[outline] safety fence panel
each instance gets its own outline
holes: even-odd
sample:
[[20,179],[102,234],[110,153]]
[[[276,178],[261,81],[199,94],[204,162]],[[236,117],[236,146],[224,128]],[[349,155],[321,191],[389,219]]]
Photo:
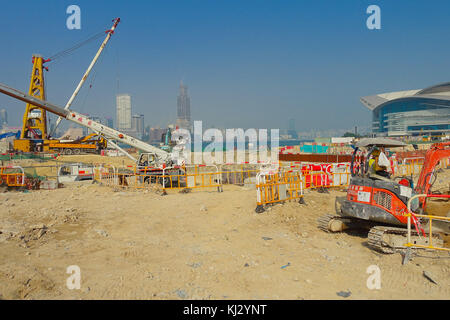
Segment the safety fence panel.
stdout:
[[244,185],[246,180],[250,178],[256,178],[257,174],[261,171],[261,163],[256,164],[252,164],[248,163],[236,164],[223,164],[218,167],[221,173],[222,184]]
[[73,181],[90,180],[94,178],[94,164],[74,163],[60,163],[53,165],[35,165],[23,166],[26,176],[29,177],[36,178],[42,181],[47,180],[56,180],[61,183]]
[[329,187],[337,187],[348,186],[350,183],[351,174],[350,173],[350,163],[335,163],[337,164],[332,164],[331,171],[332,178],[332,183]]
[[301,171],[293,171],[282,172],[271,174],[258,174],[256,187],[257,195],[257,212],[262,211],[264,205],[283,202],[296,199],[301,199],[303,202],[303,180]]
[[347,162],[343,163],[310,163],[295,162],[291,163],[282,163],[280,167],[281,171],[288,171],[292,170],[297,171],[301,171],[304,181],[303,189],[324,187],[324,188],[348,186],[351,178],[350,169],[350,163]]
[[159,189],[163,190],[182,189],[216,188],[221,193],[222,186],[227,184],[240,185],[258,183],[258,179],[272,181],[270,177],[275,174],[284,179],[282,185],[287,181],[293,181],[288,183],[288,200],[300,188],[294,184],[302,184],[301,189],[324,187],[347,186],[350,178],[348,163],[316,164],[297,164],[280,166],[276,163],[265,163],[251,164],[247,163],[237,164],[209,165],[192,165],[167,167],[163,168],[146,166],[130,166],[118,169],[112,166],[98,165],[94,168],[94,179],[105,185],[127,187],[138,189]]
[[34,152],[30,152],[28,153],[4,153],[0,154],[0,161],[11,162],[15,160],[26,160],[31,159],[39,161],[46,161],[53,160],[59,155],[55,153]]
[[333,179],[332,180],[332,175],[322,171],[314,171],[304,170],[306,171],[302,171],[302,172],[304,179],[304,185],[305,189],[312,189],[324,187],[330,187]]
[[[450,223],[450,217],[437,216],[431,215],[416,214],[412,212],[411,207],[412,202],[416,199],[421,197],[430,198],[445,198],[450,199],[450,195],[435,195],[419,194],[421,195],[416,195],[410,198],[407,205],[408,209],[407,218],[408,216],[407,225],[407,231],[408,229],[406,247],[415,248],[419,248],[437,250],[450,252],[450,248],[435,246],[433,243],[433,235],[436,230],[433,230],[433,222],[441,224],[441,230],[442,228],[442,224],[446,225],[446,230],[448,230]],[[428,237],[428,245],[423,245],[415,243],[411,240],[412,228],[415,228],[418,233],[421,231],[424,237]],[[419,219],[428,221],[428,229],[426,234],[425,230],[420,230],[419,223]]]
[[[402,162],[398,163],[398,161],[394,159],[391,159],[391,166],[392,172],[394,176],[404,176],[419,175],[422,169],[425,159],[424,157],[415,157],[413,158],[405,158]],[[439,168],[446,169],[450,168],[450,158],[442,159],[439,165]]]
[[443,169],[450,169],[450,158],[444,158],[446,159],[442,159],[439,164],[439,167]]
[[124,175],[120,175],[116,167],[112,165],[105,165],[101,164],[101,165],[94,166],[93,172],[93,176],[94,180],[102,184],[109,186],[115,186],[124,185],[124,181],[125,179]]
[[424,158],[422,157],[417,157],[415,158],[406,158],[400,163],[394,163],[392,172],[393,171],[395,175],[400,176],[408,176],[415,175],[419,174],[422,168],[424,162]]
[[222,191],[221,175],[216,166],[199,165],[201,166],[177,166],[160,168],[156,167],[147,167],[139,166],[133,168],[133,173],[126,174],[126,183],[122,184],[123,186],[132,187],[138,189],[156,189],[164,191],[174,189],[186,189],[209,188],[218,188],[218,191]]
[[7,166],[5,167],[0,167],[0,185],[2,185],[10,187],[25,187],[26,183],[25,178],[25,173],[23,168],[19,166]]
[[203,173],[191,174],[186,174],[186,187],[190,189],[201,188],[208,188],[215,187],[220,193],[222,190],[222,181],[220,172],[207,172]]
[[217,188],[221,193],[223,184],[243,185],[247,178],[255,178],[260,170],[260,164],[255,164],[244,163],[240,164],[203,165],[191,165],[168,167],[163,169],[151,167],[136,167],[133,175],[135,182],[129,185],[139,188],[152,188],[156,187],[163,190],[180,189]]

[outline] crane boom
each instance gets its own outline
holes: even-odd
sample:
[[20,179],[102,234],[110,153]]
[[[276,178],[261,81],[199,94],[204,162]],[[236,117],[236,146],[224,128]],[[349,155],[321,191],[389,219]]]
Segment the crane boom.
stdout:
[[[65,106],[64,109],[68,110],[86,80],[99,57],[114,32],[115,29],[120,21],[120,18],[117,18],[113,20],[114,24],[110,30],[106,31],[107,35],[90,64],[88,68],[79,83],[69,100]],[[62,119],[63,118],[59,117],[58,118],[54,127],[51,133],[50,134],[52,137],[55,132]]]
[[90,119],[86,116],[76,112],[62,108],[56,105],[31,96],[20,91],[0,83],[0,92],[11,97],[42,108],[61,117],[85,127],[86,127],[104,136],[108,139],[112,139],[126,144],[136,148],[142,151],[155,154],[158,158],[158,162],[165,162],[171,160],[171,155],[167,152],[133,137],[116,130]]

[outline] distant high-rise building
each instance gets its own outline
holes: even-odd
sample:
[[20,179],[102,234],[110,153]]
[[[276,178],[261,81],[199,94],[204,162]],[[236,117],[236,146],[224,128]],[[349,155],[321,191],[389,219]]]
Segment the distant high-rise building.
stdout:
[[181,128],[188,129],[190,129],[191,120],[190,107],[190,99],[187,92],[187,86],[184,85],[182,81],[181,80],[180,86],[180,90],[177,101],[177,116],[176,125]]
[[113,119],[109,117],[107,117],[106,120],[106,126],[111,127],[109,128],[113,128]]
[[[107,122],[105,118],[97,116],[91,116],[87,115],[89,119],[101,124],[106,125],[107,125]],[[83,134],[86,135],[93,133],[94,133],[94,131],[85,127],[83,127]]]
[[158,143],[162,141],[162,136],[165,132],[166,134],[167,129],[157,128],[150,128],[149,131],[149,142],[156,143]]
[[298,135],[295,126],[295,119],[291,119],[293,118],[289,119],[288,127],[288,131],[287,132],[289,136],[293,139],[298,139]]
[[142,114],[136,114],[132,116],[132,130],[136,132],[139,138],[143,138],[142,137],[144,134],[144,115]]
[[50,117],[49,122],[49,132],[53,132],[55,128],[55,123]]
[[132,128],[131,109],[131,96],[128,94],[118,94],[116,97],[116,125],[118,130],[129,130]]
[[7,113],[6,109],[1,109],[0,112],[0,129],[3,125],[7,125],[8,124]]

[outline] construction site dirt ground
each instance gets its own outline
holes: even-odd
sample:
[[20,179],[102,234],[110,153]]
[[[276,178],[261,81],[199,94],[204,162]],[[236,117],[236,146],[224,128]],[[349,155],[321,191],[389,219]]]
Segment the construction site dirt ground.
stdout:
[[[224,186],[224,192],[220,193],[213,189],[198,190],[188,193],[170,192],[165,196],[149,191],[121,190],[81,181],[56,190],[0,193],[0,299],[348,299],[450,299],[449,254],[423,253],[426,257],[416,256],[407,264],[403,266],[401,254],[383,255],[368,248],[366,234],[362,232],[331,234],[318,230],[316,220],[320,215],[334,212],[334,197],[345,195],[343,191],[331,190],[329,194],[308,190],[305,194],[306,205],[290,202],[273,206],[261,214],[255,213],[257,191],[233,185]],[[77,265],[81,271],[81,288],[70,290],[66,285],[68,266]],[[366,271],[373,264],[381,269],[381,290],[371,290],[366,286],[370,274]],[[432,204],[444,215],[450,210],[449,202],[437,202]],[[443,185],[448,184],[450,176],[447,169],[439,179]],[[432,282],[424,276],[424,270],[436,282]]]

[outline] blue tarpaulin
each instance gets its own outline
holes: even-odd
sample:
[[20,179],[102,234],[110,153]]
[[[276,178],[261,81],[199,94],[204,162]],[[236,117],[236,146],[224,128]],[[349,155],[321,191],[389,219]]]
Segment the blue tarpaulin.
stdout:
[[305,153],[327,153],[329,147],[328,146],[314,145],[304,145],[300,147],[301,151]]

